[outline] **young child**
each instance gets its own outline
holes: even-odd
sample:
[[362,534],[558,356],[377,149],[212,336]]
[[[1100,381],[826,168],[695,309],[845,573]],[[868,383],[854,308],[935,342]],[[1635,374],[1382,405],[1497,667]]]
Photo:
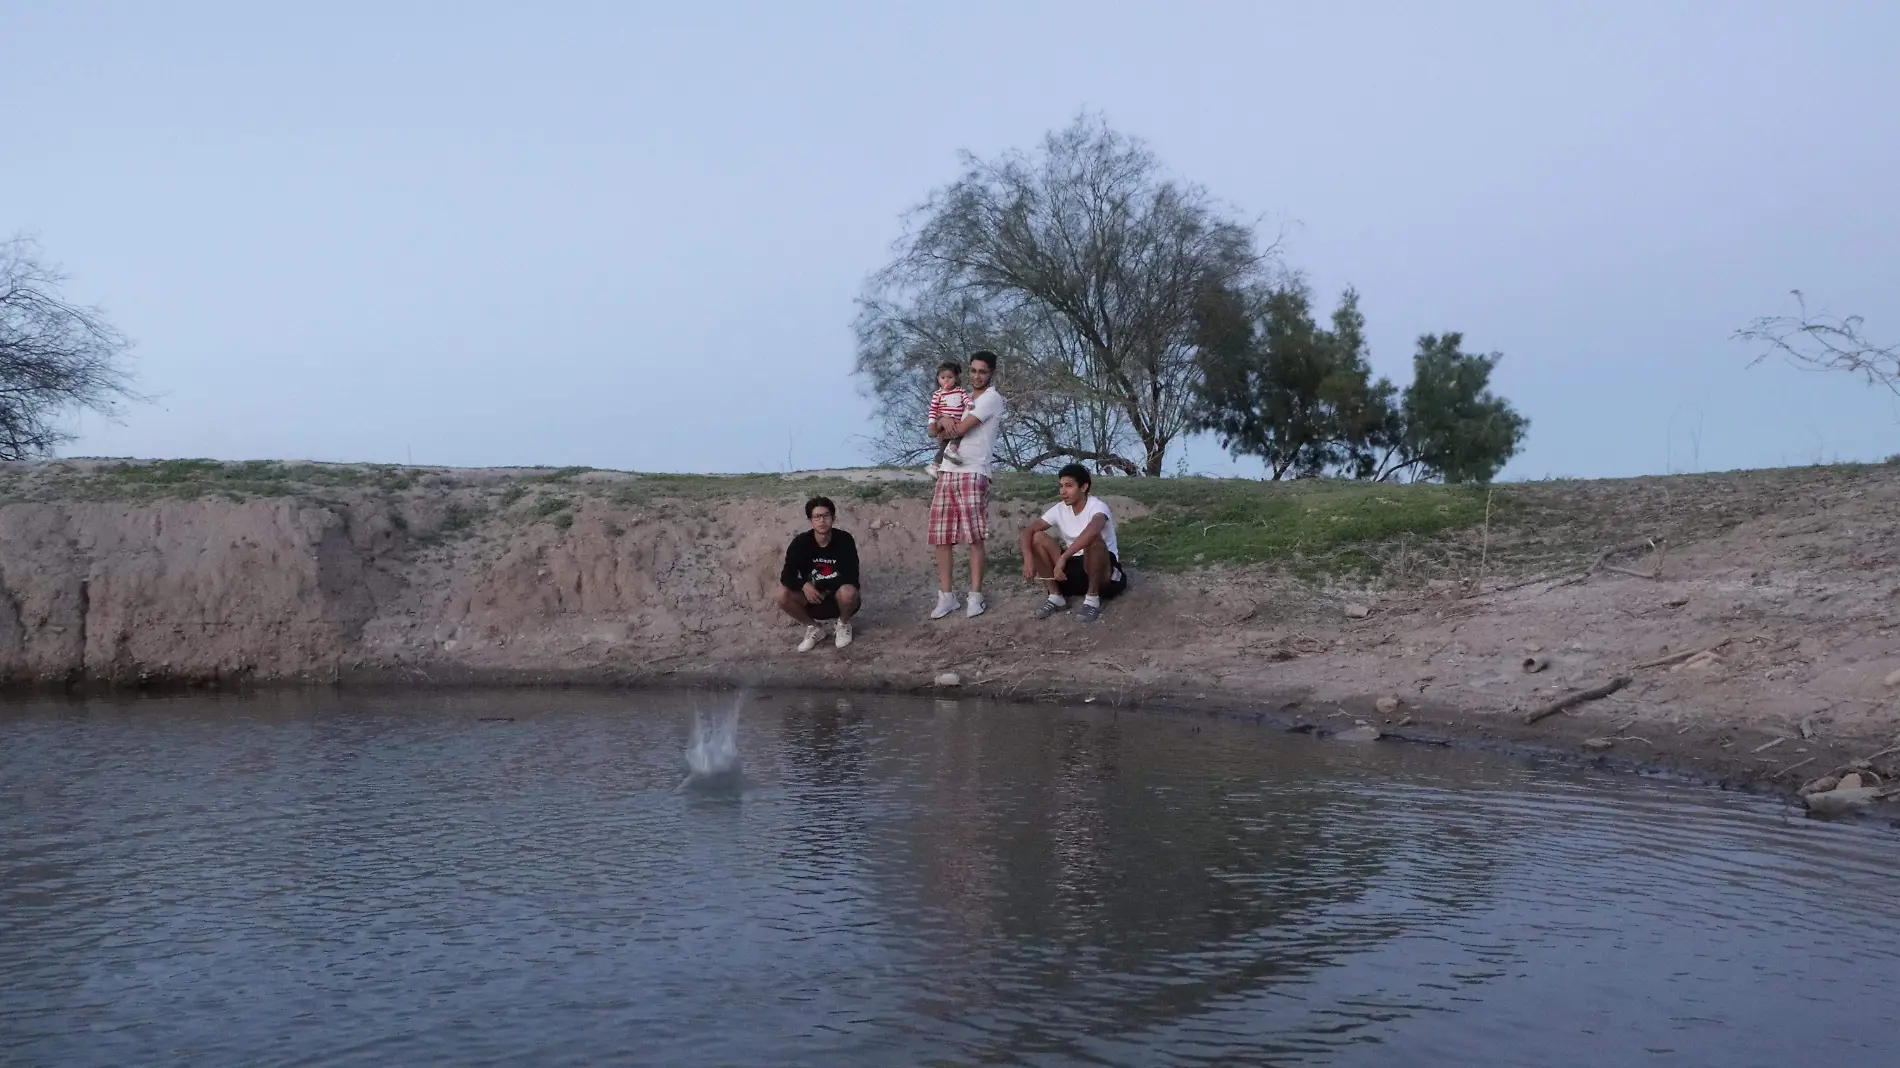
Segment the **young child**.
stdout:
[[[947,361],[939,365],[937,372],[938,389],[931,395],[927,415],[927,429],[937,433],[945,427],[952,427],[961,420],[971,405],[971,395],[960,385],[961,365],[953,361]],[[960,465],[959,436],[942,440],[935,460],[926,466],[926,472],[934,479],[942,464]]]

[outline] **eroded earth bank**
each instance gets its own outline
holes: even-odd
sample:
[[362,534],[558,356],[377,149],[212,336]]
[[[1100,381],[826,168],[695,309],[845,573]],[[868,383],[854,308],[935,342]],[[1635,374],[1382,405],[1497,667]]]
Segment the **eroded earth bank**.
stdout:
[[[957,693],[1201,709],[1330,733],[1366,726],[1390,738],[1534,745],[1605,763],[1668,768],[1791,791],[1818,778],[1856,772],[1865,789],[1900,783],[1900,464],[1611,481],[1515,484],[1490,491],[1438,487],[1274,486],[1213,480],[1106,480],[1100,488],[1119,517],[1135,583],[1096,626],[1029,618],[1036,601],[1011,550],[992,562],[988,615],[927,621],[934,575],[924,540],[927,487],[906,473],[877,471],[701,478],[565,469],[470,470],[261,463],[63,461],[0,467],[0,676],[11,688],[274,684],[479,683],[737,684],[924,691],[954,672]],[[795,653],[796,628],[766,607],[786,539],[804,527],[800,503],[814,491],[833,496],[864,557],[866,606],[851,647]],[[1047,480],[1014,475],[999,484],[994,523],[1010,535],[1053,495]],[[1527,724],[1526,716],[1560,697],[1622,676],[1631,681],[1617,692]]]

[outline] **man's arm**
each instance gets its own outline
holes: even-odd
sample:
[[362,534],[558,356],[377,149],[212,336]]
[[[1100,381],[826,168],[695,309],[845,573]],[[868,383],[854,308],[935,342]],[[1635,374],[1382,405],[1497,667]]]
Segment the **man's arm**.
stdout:
[[836,532],[833,539],[841,541],[839,566],[840,584],[856,587],[860,585],[859,578],[859,559],[855,544],[855,539],[845,532]]
[[983,421],[972,411],[953,423],[945,419],[940,425],[941,431],[933,436],[944,439],[964,436],[977,426]]
[[1098,513],[1093,515],[1084,530],[1066,547],[1065,555],[1075,555],[1081,553],[1090,545],[1100,540],[1101,534],[1107,522],[1107,516]]
[[779,580],[782,586],[789,590],[800,590],[803,585],[802,570],[797,559],[798,539],[795,538],[788,546]]
[[971,402],[962,418],[944,428],[944,433],[935,436],[945,438],[964,436],[1000,409],[1000,400],[993,390],[989,390]]

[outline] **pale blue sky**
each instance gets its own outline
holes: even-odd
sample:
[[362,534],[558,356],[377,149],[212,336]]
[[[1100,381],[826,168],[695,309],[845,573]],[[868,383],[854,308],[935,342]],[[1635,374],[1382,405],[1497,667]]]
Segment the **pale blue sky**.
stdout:
[[[1900,451],[1900,402],[1854,382],[1747,363],[1729,333],[1755,315],[1790,310],[1789,288],[1900,341],[1900,3],[1809,3],[1385,3],[640,5],[613,3],[101,3],[12,0],[0,5],[0,234],[30,231],[138,343],[136,371],[159,402],[130,408],[119,425],[88,418],[68,454],[362,460],[471,465],[539,463],[700,472],[853,464],[867,408],[851,376],[853,299],[898,232],[900,214],[957,172],[957,153],[1027,146],[1086,107],[1150,142],[1173,170],[1288,235],[1287,253],[1330,301],[1342,285],[1361,290],[1378,368],[1403,380],[1419,332],[1463,330],[1472,348],[1506,354],[1495,385],[1534,420],[1528,446],[1506,476],[1601,475],[1879,458]],[[1196,442],[1193,469],[1232,470],[1212,442]]]

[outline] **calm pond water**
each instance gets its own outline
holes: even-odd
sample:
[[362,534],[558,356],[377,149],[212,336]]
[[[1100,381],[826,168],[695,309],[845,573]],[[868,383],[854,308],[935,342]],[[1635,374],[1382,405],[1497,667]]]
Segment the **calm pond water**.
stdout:
[[749,699],[737,720],[743,783],[681,788],[694,716],[730,709],[731,695],[545,693],[277,696],[0,705],[0,1063],[11,1065],[1648,1065],[1900,1065],[1900,839],[1887,830],[1794,820],[1763,799],[1407,746],[1346,747],[1230,722],[1096,710],[787,694]]

